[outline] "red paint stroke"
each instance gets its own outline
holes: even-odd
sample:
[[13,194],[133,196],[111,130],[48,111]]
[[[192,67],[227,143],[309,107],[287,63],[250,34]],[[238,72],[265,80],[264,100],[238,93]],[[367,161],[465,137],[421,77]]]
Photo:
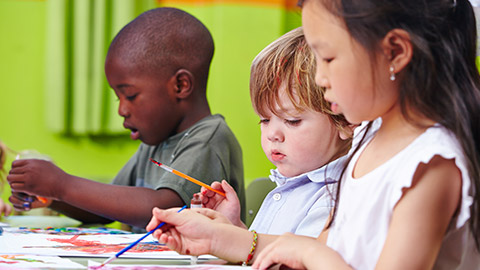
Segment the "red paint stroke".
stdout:
[[16,262],[6,261],[0,260],[0,264],[15,264],[20,262]]
[[[69,244],[72,246],[61,246],[45,247],[48,248],[54,248],[61,249],[69,251],[78,251],[93,254],[118,253],[118,252],[130,244],[131,243],[111,244],[107,244],[96,241],[92,241],[80,239],[78,239],[80,235],[76,235],[71,238],[66,239],[62,238],[47,238],[47,240],[56,242],[61,243]],[[140,243],[133,247],[126,252],[137,253],[153,252],[168,251],[172,251],[167,247],[157,242],[143,242],[145,243]],[[40,248],[37,246],[27,246],[23,248]]]

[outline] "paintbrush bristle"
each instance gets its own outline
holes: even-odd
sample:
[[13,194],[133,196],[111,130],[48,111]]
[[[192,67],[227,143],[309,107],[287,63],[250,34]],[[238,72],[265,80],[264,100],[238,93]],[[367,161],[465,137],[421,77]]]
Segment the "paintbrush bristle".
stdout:
[[163,164],[159,162],[151,158],[150,157],[150,161],[151,161],[159,166],[160,166]]
[[102,263],[100,266],[96,267],[95,268],[95,269],[99,269],[106,265],[107,264],[111,262],[118,257],[114,256],[116,255],[112,255],[112,256]]

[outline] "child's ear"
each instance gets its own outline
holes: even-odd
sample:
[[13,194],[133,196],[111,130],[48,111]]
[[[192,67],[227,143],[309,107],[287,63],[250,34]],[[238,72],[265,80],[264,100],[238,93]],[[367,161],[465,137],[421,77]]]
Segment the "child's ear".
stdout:
[[409,33],[402,29],[393,29],[387,33],[381,42],[382,49],[390,64],[394,69],[395,73],[397,73],[403,69],[411,60],[412,56],[412,46]]
[[175,94],[176,98],[180,99],[184,99],[191,95],[193,91],[194,85],[194,78],[193,74],[189,71],[185,69],[180,69],[175,73],[174,77],[175,79]]

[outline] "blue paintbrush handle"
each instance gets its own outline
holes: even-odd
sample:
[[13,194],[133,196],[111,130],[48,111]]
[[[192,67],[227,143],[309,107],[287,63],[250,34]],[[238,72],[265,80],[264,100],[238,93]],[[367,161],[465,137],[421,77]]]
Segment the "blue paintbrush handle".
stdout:
[[[165,222],[162,222],[155,228],[151,230],[143,236],[120,251],[114,256],[118,258],[121,254],[122,254],[133,247],[134,246],[151,234],[156,230],[160,228],[166,224]],[[188,206],[184,205],[180,210],[176,212],[180,212],[186,208]]]

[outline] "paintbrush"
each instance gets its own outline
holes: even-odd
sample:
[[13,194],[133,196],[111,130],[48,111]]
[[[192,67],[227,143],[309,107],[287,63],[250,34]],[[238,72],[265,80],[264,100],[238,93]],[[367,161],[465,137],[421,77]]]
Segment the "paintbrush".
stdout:
[[196,184],[206,188],[221,195],[221,196],[226,197],[225,193],[222,192],[218,190],[214,189],[208,185],[187,175],[172,168],[159,162],[154,160],[155,159],[150,158],[150,161],[162,168],[183,178]]
[[[111,262],[117,258],[125,252],[130,249],[144,239],[151,234],[156,230],[160,228],[166,224],[165,222],[162,222],[155,228],[146,233],[146,234],[137,240],[121,250],[120,251],[103,262],[100,266],[94,268],[98,269],[102,267]],[[178,213],[185,209],[188,206],[186,205],[177,211]]]

